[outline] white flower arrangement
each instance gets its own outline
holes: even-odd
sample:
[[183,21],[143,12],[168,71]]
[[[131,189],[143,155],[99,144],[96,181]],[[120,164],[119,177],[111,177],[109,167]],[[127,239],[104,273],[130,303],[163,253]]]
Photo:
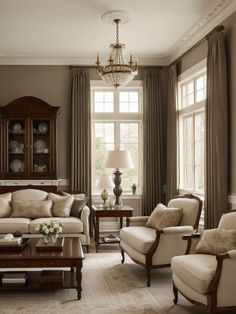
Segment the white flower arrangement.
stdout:
[[62,232],[63,228],[63,224],[55,220],[51,220],[50,222],[43,222],[36,226],[35,231],[40,233],[41,234],[45,236],[56,235],[57,235]]

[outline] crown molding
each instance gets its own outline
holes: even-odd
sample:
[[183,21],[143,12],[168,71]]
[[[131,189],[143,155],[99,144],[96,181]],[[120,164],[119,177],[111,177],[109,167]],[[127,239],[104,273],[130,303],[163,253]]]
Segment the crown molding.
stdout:
[[[96,56],[86,55],[88,56],[82,55],[54,55],[46,56],[18,55],[14,55],[8,56],[0,55],[0,65],[58,65],[63,65],[67,66],[72,65],[93,66],[95,67]],[[162,66],[167,64],[168,60],[166,57],[149,56],[143,56],[139,57],[138,62],[138,66]]]
[[205,36],[215,27],[220,23],[222,23],[225,19],[236,11],[236,0],[218,0],[215,5],[208,10],[206,12],[172,47],[167,54],[168,58],[168,65],[175,60],[194,45]]

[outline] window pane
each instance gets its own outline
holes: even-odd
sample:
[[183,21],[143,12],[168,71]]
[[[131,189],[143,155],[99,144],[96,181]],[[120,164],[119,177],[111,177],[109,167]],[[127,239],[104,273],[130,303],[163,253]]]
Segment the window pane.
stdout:
[[203,89],[196,92],[196,102],[197,102],[201,101],[205,99],[205,89]]
[[122,112],[131,112],[129,113],[139,112],[139,96],[138,92],[119,92],[119,111]]
[[97,190],[97,184],[100,177],[104,174],[110,174],[110,173],[109,169],[105,169],[104,167],[104,163],[106,156],[108,150],[114,150],[114,123],[94,123],[94,137],[93,141],[92,160],[92,184],[93,190]]
[[94,94],[94,112],[114,112],[114,96],[113,92],[101,92],[95,91]]
[[204,88],[204,77],[203,76],[199,78],[196,80],[196,90],[199,90]]
[[130,189],[130,188],[133,182],[134,183],[138,184],[139,170],[140,157],[139,150],[139,124],[137,123],[120,123],[120,149],[125,150],[129,150],[131,154],[131,157],[135,167],[134,169],[125,169],[124,173],[122,177],[122,188],[125,189]]

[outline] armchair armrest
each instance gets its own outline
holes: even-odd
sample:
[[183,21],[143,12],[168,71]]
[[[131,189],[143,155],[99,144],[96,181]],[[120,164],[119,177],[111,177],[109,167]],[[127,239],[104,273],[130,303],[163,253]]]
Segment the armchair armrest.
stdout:
[[230,258],[235,259],[236,259],[236,250],[231,250],[227,252]]
[[149,217],[150,216],[135,216],[133,217],[128,217],[127,220],[127,225],[130,226],[144,226],[146,223]]
[[182,236],[183,240],[187,240],[188,242],[187,248],[185,254],[193,254],[194,252],[194,250],[201,237],[201,234],[199,233],[193,233],[191,234]]
[[195,238],[200,239],[201,235],[200,233],[193,233],[189,235],[189,234],[183,236],[183,240],[190,240]]
[[162,229],[163,233],[166,234],[181,234],[192,233],[193,231],[193,227],[191,226],[176,226],[172,227],[169,227]]

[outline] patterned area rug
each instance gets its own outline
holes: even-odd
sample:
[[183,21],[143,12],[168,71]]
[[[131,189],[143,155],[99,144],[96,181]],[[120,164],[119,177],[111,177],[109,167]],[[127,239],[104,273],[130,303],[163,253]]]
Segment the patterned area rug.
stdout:
[[81,300],[77,300],[76,295],[76,290],[72,289],[66,290],[44,291],[22,291],[0,292],[0,313],[3,314],[88,314],[162,314],[166,313],[161,308],[156,299],[152,296],[148,290],[130,270],[127,265],[119,263],[121,258],[120,253],[96,253],[91,254],[87,254],[82,271],[83,275],[82,284],[82,296]]

